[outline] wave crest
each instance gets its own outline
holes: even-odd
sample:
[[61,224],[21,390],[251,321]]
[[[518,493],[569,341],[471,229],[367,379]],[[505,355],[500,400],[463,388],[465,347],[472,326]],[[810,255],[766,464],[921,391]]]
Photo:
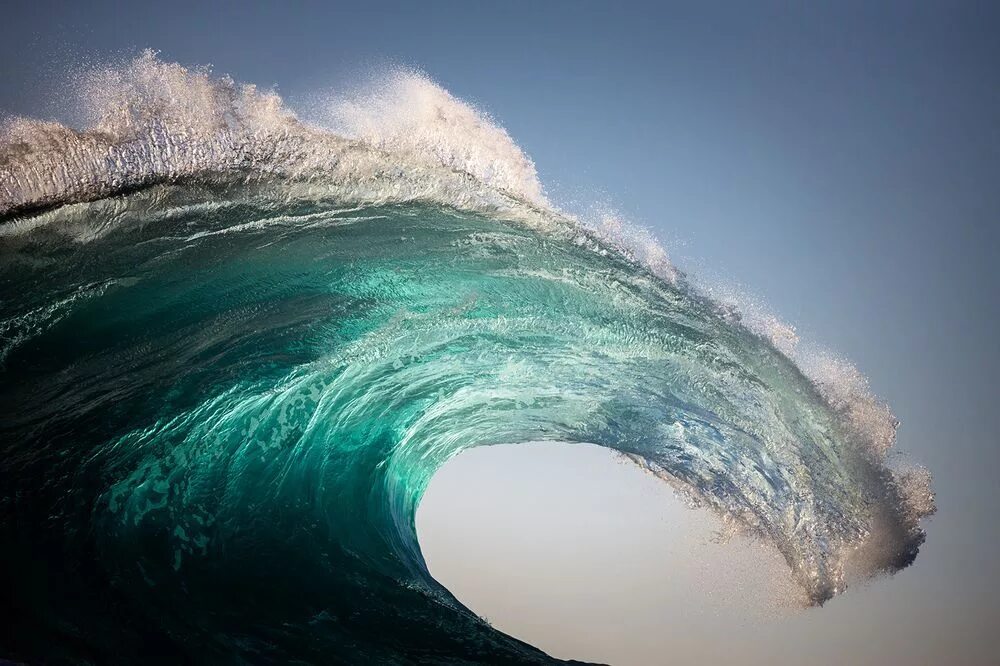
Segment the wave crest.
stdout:
[[193,69],[161,61],[149,50],[124,65],[90,70],[73,85],[86,126],[80,131],[57,123],[21,118],[8,119],[0,130],[0,219],[73,202],[96,200],[159,183],[178,182],[244,183],[273,176],[315,184],[310,197],[325,193],[342,201],[373,202],[431,201],[445,205],[478,210],[513,209],[520,201],[543,207],[546,202],[533,165],[506,133],[479,113],[419,74],[398,72],[354,99],[331,100],[325,118],[348,136],[301,122],[276,93],[214,75],[207,69]]

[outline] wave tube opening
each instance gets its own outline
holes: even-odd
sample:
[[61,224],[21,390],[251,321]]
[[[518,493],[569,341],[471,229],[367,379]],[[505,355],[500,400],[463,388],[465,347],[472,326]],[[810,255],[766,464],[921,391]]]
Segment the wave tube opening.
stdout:
[[[773,545],[732,532],[711,512],[689,506],[672,488],[612,451],[591,445],[547,442],[483,447],[462,453],[444,465],[432,480],[417,512],[419,541],[431,573],[465,605],[487,619],[493,627],[543,649],[553,656],[616,664],[654,664],[668,654],[679,663],[736,658],[740,652],[762,652],[754,637],[797,614],[800,592],[788,579],[788,567]],[[728,641],[716,641],[719,626],[727,627]]]

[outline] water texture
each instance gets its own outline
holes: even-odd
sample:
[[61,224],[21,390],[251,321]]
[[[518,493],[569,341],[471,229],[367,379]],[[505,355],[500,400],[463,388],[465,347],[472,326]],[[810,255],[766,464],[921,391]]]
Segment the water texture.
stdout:
[[854,367],[834,355],[802,352],[791,327],[705,296],[649,235],[609,218],[589,222],[562,212],[546,198],[532,163],[498,124],[417,73],[396,70],[349,96],[329,99],[301,119],[275,94],[160,60],[149,51],[126,63],[88,71],[75,84],[84,129],[22,118],[7,119],[0,137],[0,586],[9,591],[15,618],[0,629],[0,656],[29,661],[275,663],[550,663],[544,653],[492,629],[429,576],[416,537],[413,517],[428,482],[443,462],[472,446],[541,441],[590,442],[619,451],[725,521],[776,544],[808,604],[823,604],[853,580],[898,570],[912,562],[925,535],[918,521],[934,509],[928,473],[889,461],[897,422]]

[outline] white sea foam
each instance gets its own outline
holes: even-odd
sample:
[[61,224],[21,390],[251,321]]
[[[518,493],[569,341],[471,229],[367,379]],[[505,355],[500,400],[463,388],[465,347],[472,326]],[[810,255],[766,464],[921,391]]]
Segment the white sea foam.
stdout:
[[0,130],[0,217],[66,203],[92,200],[159,183],[184,181],[219,183],[259,181],[270,176],[311,184],[310,197],[323,189],[340,200],[372,203],[426,201],[472,210],[515,209],[521,204],[547,205],[532,163],[501,128],[427,79],[414,73],[397,73],[355,99],[331,100],[327,119],[347,136],[301,122],[276,94],[198,69],[162,62],[148,50],[124,65],[100,68],[81,76],[75,87],[86,126],[78,130],[57,123],[21,118],[8,119]]
[[345,97],[335,95],[321,103],[318,118],[324,127],[339,135],[358,140],[372,147],[401,158],[407,163],[439,166],[469,174],[479,182],[541,207],[550,207],[534,164],[503,128],[485,113],[458,99],[421,73],[408,70],[394,70]]

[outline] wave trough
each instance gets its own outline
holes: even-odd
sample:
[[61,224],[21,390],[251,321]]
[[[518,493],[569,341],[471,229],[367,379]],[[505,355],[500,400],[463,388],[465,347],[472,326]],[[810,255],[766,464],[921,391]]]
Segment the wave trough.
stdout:
[[88,120],[85,129],[21,118],[7,120],[0,136],[0,417],[0,571],[19,616],[0,632],[2,657],[122,663],[150,657],[199,662],[547,663],[546,654],[491,629],[429,576],[415,536],[414,514],[430,478],[443,463],[468,447],[546,440],[593,443],[619,451],[727,521],[776,544],[809,603],[822,604],[858,578],[899,570],[912,562],[925,535],[918,521],[935,510],[927,472],[889,464],[897,421],[854,367],[832,355],[802,352],[792,328],[710,297],[674,268],[653,238],[608,218],[589,225],[549,203],[530,159],[491,119],[415,72],[394,72],[353,97],[330,101],[312,123],[303,122],[273,93],[170,63],[148,51],[126,64],[90,71],[76,85]]

